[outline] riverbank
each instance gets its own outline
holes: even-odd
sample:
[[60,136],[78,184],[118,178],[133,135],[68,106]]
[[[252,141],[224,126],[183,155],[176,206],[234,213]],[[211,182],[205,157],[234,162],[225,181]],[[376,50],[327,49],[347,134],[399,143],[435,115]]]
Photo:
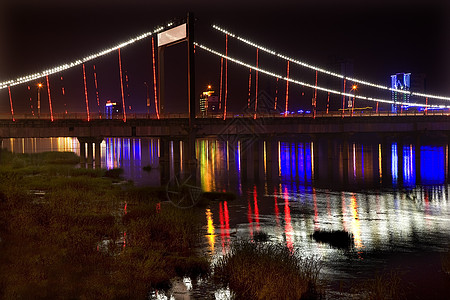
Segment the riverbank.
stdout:
[[117,178],[105,177],[105,170],[78,169],[74,167],[79,158],[73,153],[13,154],[2,150],[0,154],[0,267],[0,297],[4,299],[25,298],[115,299],[119,298],[146,299],[153,288],[168,288],[173,277],[186,275],[194,277],[208,274],[210,262],[204,257],[197,254],[196,248],[200,238],[200,223],[195,213],[178,210],[160,203],[157,190],[139,189]]

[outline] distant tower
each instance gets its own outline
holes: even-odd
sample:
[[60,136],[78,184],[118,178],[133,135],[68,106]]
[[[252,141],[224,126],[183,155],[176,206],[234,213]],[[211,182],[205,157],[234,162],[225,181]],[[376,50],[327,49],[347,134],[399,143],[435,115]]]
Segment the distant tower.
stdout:
[[219,112],[218,111],[218,97],[212,89],[212,85],[208,85],[207,90],[203,92],[200,96],[200,110],[201,114],[205,116],[209,113]]
[[[411,88],[411,73],[397,73],[393,75],[391,75],[391,88],[394,89],[407,91],[409,92]],[[398,102],[404,103],[410,103],[410,95],[409,93],[405,93],[393,91],[391,93],[391,99],[394,103],[391,106],[391,111],[395,113],[397,112]]]

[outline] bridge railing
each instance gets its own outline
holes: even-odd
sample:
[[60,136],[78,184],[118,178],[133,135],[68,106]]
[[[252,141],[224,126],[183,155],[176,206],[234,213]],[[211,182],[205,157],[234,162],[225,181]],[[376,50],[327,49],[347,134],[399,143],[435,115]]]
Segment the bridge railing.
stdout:
[[[343,115],[342,111],[317,111],[315,115],[311,112],[293,113],[283,114],[285,113],[258,113],[256,118],[335,118],[339,117],[349,118],[354,117],[358,118],[367,117],[388,117],[411,116],[435,116],[439,115],[446,116],[450,116],[450,110],[430,110],[426,112],[422,111],[406,111],[395,113],[388,111],[366,111],[356,111],[352,112],[346,111]],[[72,119],[88,121],[86,113],[57,113],[52,115],[54,120],[74,120]],[[51,115],[46,113],[44,114],[36,115],[28,114],[14,114],[14,120],[36,120],[40,119],[45,120],[51,120]],[[156,114],[140,113],[127,113],[127,120],[140,119],[157,119]],[[109,116],[109,117],[103,114],[91,113],[90,116],[90,120],[109,119],[123,120],[122,115]],[[186,119],[190,116],[186,113],[172,114],[174,113],[162,116],[163,119]],[[223,119],[223,114],[219,113],[206,115],[198,114],[195,118],[202,119]],[[239,118],[253,118],[254,114],[229,113],[226,118],[228,119]],[[12,120],[11,114],[0,114],[0,120]]]

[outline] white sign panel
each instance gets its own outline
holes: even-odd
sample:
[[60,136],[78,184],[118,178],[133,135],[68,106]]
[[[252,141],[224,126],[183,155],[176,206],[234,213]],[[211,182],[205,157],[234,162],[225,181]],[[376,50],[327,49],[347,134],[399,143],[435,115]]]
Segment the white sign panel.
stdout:
[[183,24],[158,34],[158,47],[161,46],[168,44],[173,43],[186,38],[186,24]]

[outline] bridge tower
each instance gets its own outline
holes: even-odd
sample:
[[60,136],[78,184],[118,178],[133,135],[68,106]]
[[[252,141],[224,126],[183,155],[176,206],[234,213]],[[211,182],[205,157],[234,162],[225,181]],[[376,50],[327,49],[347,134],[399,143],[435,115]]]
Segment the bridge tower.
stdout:
[[157,42],[158,50],[158,86],[159,108],[160,116],[164,117],[165,109],[165,93],[164,56],[165,48],[182,42],[187,42],[187,58],[188,66],[187,70],[188,90],[188,107],[189,115],[188,144],[187,155],[189,164],[196,165],[195,144],[195,130],[194,125],[196,112],[195,109],[195,68],[194,45],[194,34],[195,18],[193,13],[189,12],[186,19],[186,23],[174,27],[158,34]]

